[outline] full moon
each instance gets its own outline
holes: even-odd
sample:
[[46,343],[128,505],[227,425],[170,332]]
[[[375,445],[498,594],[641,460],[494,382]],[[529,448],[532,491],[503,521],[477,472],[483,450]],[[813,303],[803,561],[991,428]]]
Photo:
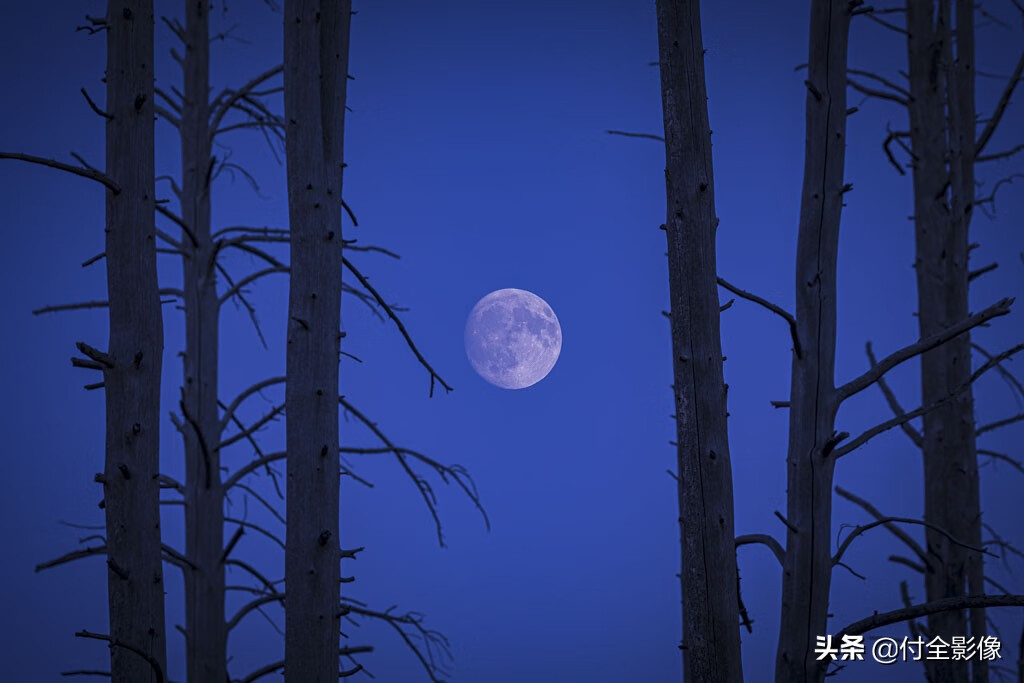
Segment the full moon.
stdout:
[[505,389],[520,389],[528,387],[542,380],[553,368],[560,354],[562,338],[560,324],[553,310],[543,299],[528,291],[510,288],[491,292],[478,301],[470,313],[465,327],[465,347],[470,364],[479,375],[490,383]]

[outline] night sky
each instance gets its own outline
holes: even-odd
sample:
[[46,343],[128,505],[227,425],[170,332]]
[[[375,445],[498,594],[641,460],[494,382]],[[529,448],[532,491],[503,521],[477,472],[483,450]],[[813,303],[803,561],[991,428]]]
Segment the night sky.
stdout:
[[[435,480],[448,548],[441,549],[426,506],[391,456],[353,456],[349,461],[375,488],[342,481],[342,545],[368,548],[342,571],[357,576],[345,593],[374,607],[418,610],[452,641],[454,682],[679,680],[678,514],[673,479],[671,367],[664,232],[664,147],[655,141],[606,135],[606,128],[661,134],[654,2],[610,1],[383,0],[357,3],[353,22],[344,192],[360,223],[345,222],[344,236],[396,250],[401,261],[363,253],[351,255],[389,300],[409,308],[403,319],[426,356],[455,390],[428,398],[429,380],[396,331],[351,297],[343,300],[344,349],[364,362],[342,359],[341,392],[397,443],[470,469],[494,527],[489,531],[465,495]],[[33,565],[69,550],[88,533],[58,523],[103,524],[94,474],[103,468],[103,396],[80,388],[94,378],[68,362],[78,339],[103,348],[108,323],[102,310],[33,317],[31,310],[47,304],[105,298],[103,265],[80,267],[103,246],[103,191],[99,185],[48,169],[6,161],[0,163],[3,410],[5,496],[0,497],[3,679],[14,681],[55,680],[62,669],[105,667],[106,647],[72,637],[76,629],[106,630],[105,567],[98,557],[34,575]],[[719,273],[727,279],[791,309],[803,146],[804,76],[793,68],[807,59],[807,3],[704,2],[704,27],[719,227]],[[866,370],[865,341],[883,355],[916,339],[911,182],[888,165],[880,147],[888,125],[906,127],[900,107],[852,93],[846,180],[854,185],[843,219],[840,257],[838,383]],[[0,13],[0,148],[68,160],[72,150],[102,168],[103,125],[77,90],[103,98],[104,39],[73,31],[86,14],[103,15],[105,3],[5,3]],[[787,415],[768,401],[789,399],[790,339],[781,319],[740,300],[722,316],[738,533],[786,531],[771,511],[784,510]],[[507,286],[534,291],[551,305],[563,326],[562,356],[546,380],[521,392],[498,389],[475,375],[462,350],[465,318],[481,295]],[[259,135],[242,132],[223,138],[215,153],[247,167],[260,186],[223,174],[214,187],[213,224],[287,227],[285,172]],[[287,282],[278,276],[251,289],[268,346],[263,348],[244,311],[228,304],[222,319],[222,398],[283,370]],[[893,515],[921,515],[921,457],[898,429],[840,461],[835,480]],[[1024,291],[1024,195],[1020,181],[1000,190],[995,218],[974,218],[972,267],[1001,264],[970,288],[973,310]],[[211,33],[234,29],[212,51],[212,86],[238,85],[281,61],[281,17],[257,0],[235,0],[215,10]],[[837,569],[833,586],[833,632],[854,619],[899,606],[898,581],[908,579],[918,600],[924,591],[914,574],[885,560],[904,549],[881,529],[858,540],[846,559],[867,581]],[[743,641],[747,680],[767,680],[774,661],[780,590],[779,566],[764,547],[740,549],[743,597],[755,624]],[[1020,473],[990,463],[981,470],[985,520],[1008,540],[1024,546]],[[1017,59],[1024,24],[1010,2],[985,4],[1005,25],[979,19],[978,68],[1004,77]],[[425,681],[414,658],[389,629],[369,623],[346,629],[355,644],[375,644],[365,667],[384,683]],[[899,79],[906,60],[902,37],[860,17],[853,21],[850,64]],[[231,674],[237,677],[280,656],[282,638],[255,612],[230,636]],[[165,311],[164,413],[177,405],[184,317],[170,304]],[[975,387],[979,423],[1021,411],[1009,387],[992,372]],[[855,434],[890,416],[879,392],[872,388],[844,407],[836,427]],[[1022,340],[1023,301],[974,337],[994,353]],[[238,551],[274,579],[283,576],[283,552],[270,541],[248,533]],[[844,671],[844,680],[900,681],[921,671],[866,662]],[[168,55],[174,36],[157,23],[157,83],[180,85],[180,71]],[[157,122],[157,174],[178,173],[177,133]],[[991,150],[1024,140],[1024,95],[1018,94]],[[982,437],[979,446],[1021,457],[1024,424]],[[161,426],[163,470],[182,476],[181,443],[168,418]],[[919,404],[916,361],[893,372],[892,385],[908,408]],[[1011,658],[1023,626],[1020,610],[991,610]],[[992,577],[1021,593],[1021,561],[988,559]],[[978,167],[984,195],[998,178],[1024,169],[1023,157]],[[183,622],[180,574],[169,566],[167,612],[170,625]],[[978,77],[978,112],[989,114],[1004,80]],[[353,420],[341,422],[343,444],[376,447],[372,435]],[[183,677],[184,639],[172,629],[168,639],[171,678]],[[182,548],[181,507],[163,510],[167,542]],[[179,257],[160,256],[161,283],[177,287],[182,273]],[[837,499],[834,528],[867,520],[863,511]],[[283,422],[260,435],[268,450],[284,447]],[[274,390],[246,405],[249,419],[271,408]],[[252,456],[241,444],[224,458],[233,470]],[[226,266],[243,274],[259,264],[236,253]],[[159,0],[156,14],[180,15],[182,3]],[[248,518],[284,530],[252,504]],[[235,495],[229,515],[244,514],[242,498]],[[264,493],[273,492],[265,476],[253,480]],[[244,597],[229,594],[229,615]]]

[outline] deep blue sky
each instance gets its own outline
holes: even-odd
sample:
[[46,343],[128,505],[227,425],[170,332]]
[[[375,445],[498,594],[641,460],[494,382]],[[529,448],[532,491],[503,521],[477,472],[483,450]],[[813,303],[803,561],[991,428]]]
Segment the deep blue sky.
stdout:
[[[348,594],[376,606],[419,610],[450,638],[455,655],[452,681],[678,681],[677,512],[672,479],[670,364],[663,232],[663,149],[655,142],[607,136],[605,128],[661,132],[654,2],[511,2],[459,0],[431,2],[359,2],[353,23],[345,195],[361,222],[345,235],[396,249],[402,261],[355,255],[389,299],[412,308],[404,317],[420,346],[456,391],[427,399],[427,379],[390,324],[378,323],[354,299],[343,302],[346,349],[366,362],[342,362],[342,392],[398,442],[473,471],[494,525],[490,534],[456,488],[440,490],[448,547],[440,550],[424,505],[391,458],[367,455],[354,463],[376,488],[343,483],[343,545],[368,547],[345,571],[358,577]],[[75,630],[106,628],[103,562],[94,559],[34,576],[33,564],[66,551],[86,534],[58,525],[58,520],[102,524],[93,473],[102,469],[102,395],[80,389],[90,378],[67,363],[77,339],[103,346],[107,325],[102,311],[32,317],[39,305],[104,297],[103,266],[81,269],[80,262],[102,250],[103,194],[99,186],[48,169],[0,163],[2,357],[6,359],[3,410],[5,495],[0,498],[1,651],[8,680],[54,680],[61,669],[103,666],[107,649],[72,637]],[[704,25],[718,205],[720,273],[737,284],[791,308],[803,137],[804,78],[793,67],[806,60],[806,3],[705,3]],[[886,124],[905,126],[905,114],[892,104],[868,100],[850,121],[847,181],[854,183],[841,229],[839,382],[865,369],[864,341],[886,354],[916,337],[910,182],[889,168],[880,150]],[[66,159],[71,150],[102,166],[103,128],[77,89],[102,97],[103,39],[73,32],[85,12],[102,15],[103,3],[62,0],[41,8],[5,2],[0,45],[0,147]],[[781,320],[740,301],[723,316],[738,533],[785,531],[771,513],[784,507],[785,414],[768,403],[788,396],[790,341]],[[563,325],[563,356],[546,380],[522,392],[500,391],[474,375],[461,348],[464,318],[479,297],[503,286],[530,289],[549,301]],[[253,288],[270,349],[263,350],[243,314],[227,307],[222,334],[223,396],[283,370],[286,283],[280,278]],[[892,514],[921,514],[920,458],[901,434],[890,433],[841,462],[836,479]],[[214,225],[285,226],[284,173],[258,136],[239,134],[224,141],[261,182],[261,195],[225,176],[215,185]],[[213,23],[245,40],[215,44],[213,85],[238,84],[281,60],[280,17],[255,0],[235,0]],[[1021,183],[1001,191],[997,220],[974,221],[975,264],[1001,263],[971,289],[975,309],[1022,289]],[[885,560],[901,548],[880,531],[862,539],[847,558],[868,582],[838,572],[833,587],[835,626],[898,605],[898,581],[911,577]],[[756,630],[743,638],[747,679],[765,681],[774,661],[780,569],[762,547],[741,549],[742,591]],[[1005,466],[983,469],[986,520],[1008,539],[1024,545],[1018,494],[1024,479]],[[852,31],[851,65],[894,75],[906,62],[899,36],[860,18]],[[415,661],[389,631],[369,625],[349,632],[379,649],[363,663],[384,683],[421,681]],[[986,7],[1009,24],[979,27],[979,66],[1005,75],[1015,59],[1023,27],[1009,2]],[[239,676],[278,655],[281,638],[255,613],[231,637],[232,673]],[[167,306],[164,396],[168,410],[177,403],[182,315]],[[1021,410],[995,374],[977,386],[979,421],[986,422]],[[867,391],[842,411],[839,427],[854,433],[889,416],[877,391]],[[976,334],[993,351],[1020,341],[1024,328],[1020,310]],[[280,549],[250,533],[239,550],[277,579],[283,572]],[[848,680],[902,680],[919,672],[867,663],[844,673]],[[167,29],[158,24],[158,82],[179,84]],[[158,123],[158,172],[176,172],[178,153],[174,131]],[[892,382],[907,406],[917,405],[916,363],[896,370]],[[180,443],[168,420],[161,426],[166,471],[181,472]],[[986,437],[986,446],[1019,456],[1024,430],[1020,426]],[[1020,94],[995,145],[1024,139]],[[1021,614],[1004,609],[995,615],[1009,649],[1020,635]],[[181,624],[180,578],[169,569],[168,619]],[[989,113],[1002,81],[980,78],[978,112]],[[979,170],[985,183],[1022,168],[1022,158]],[[183,638],[170,633],[171,676],[182,677]],[[342,422],[345,443],[377,445],[359,425]],[[865,521],[861,511],[837,500],[835,525]],[[160,278],[170,286],[180,279],[180,263],[161,256]],[[171,543],[180,546],[180,507],[164,513]],[[993,576],[1020,591],[1020,579],[992,560]],[[284,444],[280,423],[262,435],[269,447]],[[181,2],[159,1],[157,13],[179,15]],[[226,459],[233,468],[251,455],[240,447]],[[235,256],[228,266],[241,273],[254,264]],[[270,405],[258,400],[249,405],[250,417]],[[274,522],[250,506],[250,519]]]

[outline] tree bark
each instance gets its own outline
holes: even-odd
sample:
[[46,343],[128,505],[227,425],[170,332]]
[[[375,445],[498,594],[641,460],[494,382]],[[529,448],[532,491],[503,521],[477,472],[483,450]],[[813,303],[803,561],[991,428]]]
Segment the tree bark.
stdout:
[[[974,117],[973,6],[971,2],[956,1],[956,59],[953,63],[952,18],[949,0],[922,2],[911,0],[906,3],[911,101],[909,107],[911,149],[914,155],[913,174],[919,329],[924,337],[968,317],[968,232],[974,195]],[[981,517],[972,389],[968,389],[923,418],[925,520],[975,548],[981,545]],[[945,536],[929,529],[926,534],[928,548],[935,556],[935,571],[925,574],[927,601],[983,593],[983,564],[981,556],[947,540]],[[940,399],[966,383],[971,373],[970,334],[965,334],[921,356],[921,395],[925,406]],[[928,615],[928,633],[946,638],[969,634],[965,611],[951,611]],[[967,661],[952,661],[928,668],[932,683],[965,683],[972,679]],[[970,613],[970,635],[981,636],[985,630],[984,610],[978,608]],[[986,666],[974,666],[974,683],[985,683],[988,679]]]
[[343,141],[351,1],[287,0],[285,4],[284,69],[287,175],[290,231],[290,268],[286,398],[287,412],[287,499],[285,657],[285,679],[290,683],[323,683],[336,680],[339,672],[340,590],[338,430],[339,344],[342,253],[341,208]]
[[109,310],[109,351],[104,376],[106,411],[106,452],[103,478],[106,519],[110,634],[112,643],[124,643],[110,648],[112,681],[126,683],[158,680],[152,663],[132,649],[145,654],[165,672],[164,587],[162,575],[158,476],[159,456],[160,388],[163,345],[162,322],[157,278],[155,234],[153,16],[152,0],[109,0],[107,13],[108,37],[107,71],[106,173],[120,188],[120,193],[107,192],[105,245]]
[[732,480],[727,428],[726,401],[720,333],[715,241],[718,221],[714,205],[711,136],[708,115],[699,0],[657,0],[660,71],[666,148],[667,233],[676,421],[683,636],[682,646],[684,681],[742,682]]
[[190,228],[193,238],[184,239],[183,280],[186,339],[183,361],[183,393],[185,469],[185,518],[186,556],[192,564],[185,573],[186,666],[189,683],[222,683],[227,679],[223,547],[223,495],[220,473],[218,391],[218,326],[219,308],[211,230],[210,191],[212,164],[209,95],[209,37],[207,0],[185,0],[184,89],[180,130],[181,150],[181,218]]
[[825,671],[824,662],[817,661],[813,651],[817,635],[826,635],[832,565],[831,550],[831,503],[834,459],[830,454],[836,443],[834,425],[838,402],[834,382],[836,335],[836,286],[838,243],[844,188],[847,52],[850,11],[847,0],[812,0],[806,107],[805,158],[796,265],[796,324],[800,350],[794,353],[791,382],[789,441],[787,457],[787,539],[783,565],[781,619],[776,664],[776,683],[822,681]]

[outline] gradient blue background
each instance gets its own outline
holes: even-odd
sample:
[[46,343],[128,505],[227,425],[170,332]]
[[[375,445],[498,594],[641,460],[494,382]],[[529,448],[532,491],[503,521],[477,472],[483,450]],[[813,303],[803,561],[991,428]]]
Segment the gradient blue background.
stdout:
[[[368,455],[354,462],[375,489],[343,482],[343,545],[368,547],[345,571],[358,577],[347,593],[376,606],[419,610],[449,637],[456,657],[451,681],[678,681],[680,623],[675,488],[665,469],[673,466],[667,295],[663,232],[663,148],[655,142],[606,136],[607,128],[661,133],[654,2],[359,1],[353,23],[345,195],[361,222],[345,236],[395,248],[403,260],[354,255],[389,299],[412,308],[404,317],[421,347],[456,391],[427,399],[427,378],[390,324],[380,324],[352,299],[344,301],[345,349],[366,362],[342,361],[342,391],[397,442],[472,470],[494,525],[489,534],[469,502],[453,487],[439,490],[449,548],[440,550],[425,506],[391,458]],[[93,473],[102,468],[102,395],[80,389],[91,377],[67,363],[76,339],[103,346],[107,327],[102,311],[32,317],[38,305],[104,297],[103,266],[79,267],[103,246],[103,192],[97,185],[50,170],[5,161],[0,166],[3,405],[3,494],[0,498],[0,647],[5,681],[50,681],[63,669],[104,667],[106,648],[73,638],[75,629],[105,630],[105,569],[96,558],[34,576],[33,564],[66,551],[84,535],[57,521],[102,524]],[[710,113],[714,135],[720,274],[790,308],[802,158],[804,87],[793,67],[806,60],[807,3],[705,2],[704,19]],[[838,382],[865,370],[864,341],[884,354],[916,338],[910,184],[886,163],[880,149],[886,125],[906,126],[899,107],[850,94],[862,110],[850,119],[847,180],[855,185],[842,221]],[[103,15],[103,2],[5,3],[2,9],[0,147],[68,160],[71,150],[102,166],[103,127],[77,91],[83,85],[101,99],[105,40],[73,31],[84,13]],[[768,401],[788,398],[790,342],[782,321],[742,300],[723,315],[738,533],[785,531],[771,511],[784,508],[787,416]],[[478,297],[503,286],[530,289],[549,301],[564,326],[562,358],[546,380],[522,392],[498,390],[474,375],[461,349],[464,318]],[[252,288],[270,348],[263,350],[243,312],[225,308],[221,349],[223,396],[283,370],[286,282],[278,278]],[[899,432],[883,436],[839,464],[836,480],[892,514],[921,514],[920,457]],[[241,133],[221,141],[260,179],[261,195],[224,175],[215,187],[214,225],[285,226],[285,176],[259,136]],[[213,32],[238,24],[238,38],[213,45],[213,85],[239,84],[281,60],[280,17],[255,0],[216,8]],[[860,539],[847,559],[868,581],[837,571],[833,591],[834,626],[899,605],[898,581],[916,579],[885,560],[903,549],[880,530]],[[974,221],[975,266],[999,260],[1000,268],[971,287],[974,308],[1022,291],[1021,182],[1002,190],[996,219]],[[740,550],[743,596],[754,621],[754,634],[743,636],[747,680],[766,681],[774,661],[780,582],[778,565],[763,547]],[[1024,543],[1019,497],[1024,478],[1004,465],[983,468],[985,519],[1010,541]],[[977,61],[986,71],[1007,74],[1018,55],[1022,19],[1008,2],[985,6],[1008,26],[980,22]],[[379,648],[362,662],[384,683],[424,680],[416,662],[387,628],[369,623],[349,633]],[[850,65],[894,75],[906,62],[900,37],[864,19],[854,21]],[[255,613],[231,637],[231,673],[237,677],[279,656],[281,638]],[[177,404],[183,317],[167,306],[164,396],[167,409]],[[976,387],[979,422],[1019,413],[1021,406],[994,373]],[[844,407],[838,428],[855,433],[889,416],[874,389]],[[1023,314],[1018,310],[975,336],[993,351],[1021,341]],[[251,533],[238,550],[276,579],[282,574],[282,552]],[[845,680],[901,681],[919,677],[920,669],[863,663],[844,671]],[[167,55],[174,38],[158,23],[158,82],[179,85],[181,73]],[[177,136],[158,122],[158,172],[177,172]],[[1023,627],[1019,609],[993,611],[1010,658]],[[917,364],[895,370],[892,382],[906,405],[917,405]],[[992,148],[1024,140],[1020,94]],[[985,446],[1019,456],[1024,429],[1019,425],[984,438]],[[168,420],[162,426],[164,470],[181,473],[180,441]],[[183,623],[180,576],[169,568],[168,621]],[[979,113],[990,113],[1002,80],[978,78]],[[987,563],[997,581],[1024,590],[1012,561]],[[183,676],[183,638],[169,634],[170,676]],[[1020,158],[978,170],[986,185],[1024,165]],[[164,510],[169,543],[181,546],[180,507]],[[862,511],[838,500],[835,527],[865,521]],[[377,445],[359,425],[342,422],[345,443]],[[180,262],[161,256],[160,278],[171,287],[180,280]],[[283,446],[283,425],[262,434],[267,447]],[[160,0],[157,14],[180,15],[181,3]],[[225,459],[234,468],[251,456],[241,445]],[[270,393],[247,407],[250,418],[269,408]],[[241,273],[256,264],[234,255],[227,265]],[[270,517],[250,505],[250,518],[272,525]]]

